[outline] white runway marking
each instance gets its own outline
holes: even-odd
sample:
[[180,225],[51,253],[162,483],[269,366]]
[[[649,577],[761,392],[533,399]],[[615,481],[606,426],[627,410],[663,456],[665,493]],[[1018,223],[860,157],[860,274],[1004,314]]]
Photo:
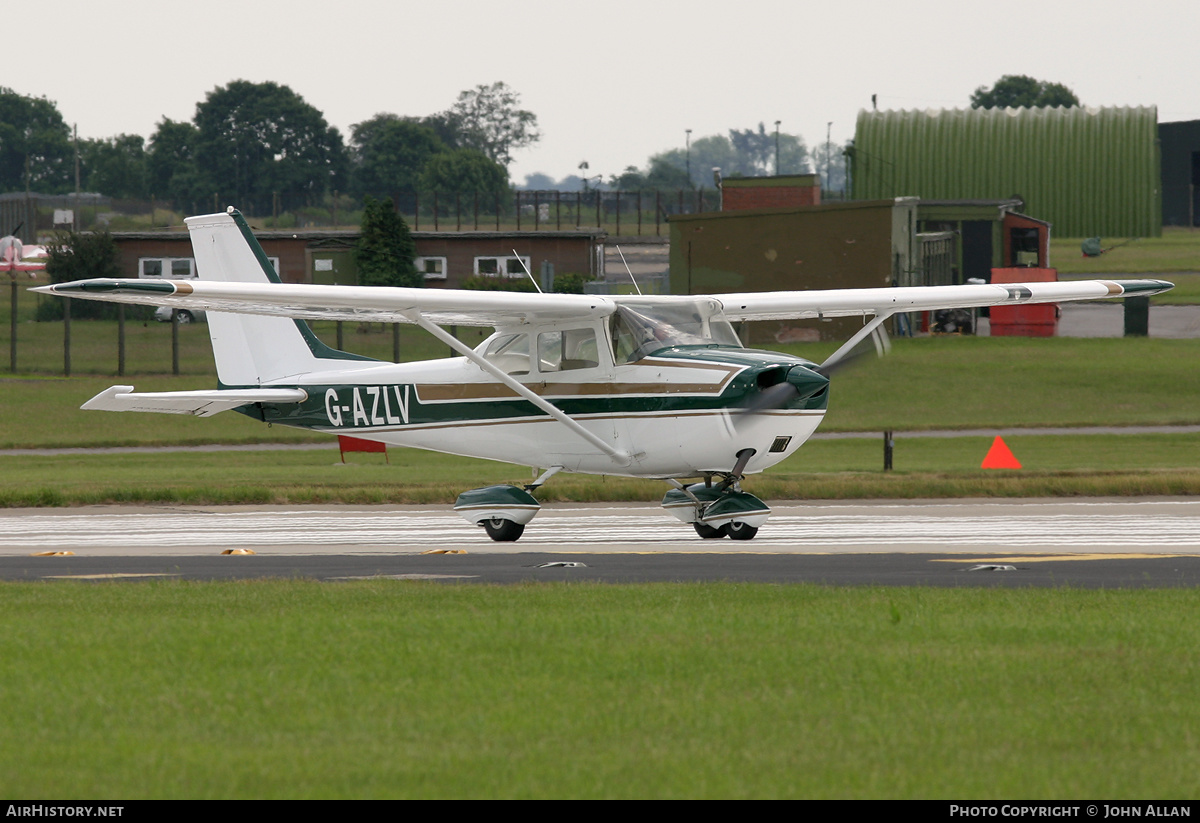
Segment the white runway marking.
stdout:
[[544,509],[517,543],[496,544],[481,531],[442,509],[309,509],[128,511],[110,509],[61,512],[31,511],[0,513],[0,554],[12,556],[66,547],[82,555],[203,554],[242,546],[273,555],[410,553],[432,548],[464,548],[472,552],[623,550],[627,551],[780,552],[924,551],[928,552],[997,551],[1108,551],[1135,550],[1162,553],[1200,553],[1200,504],[1183,501],[1048,503],[958,503],[780,506],[753,542],[699,539],[690,528],[653,507],[560,507]]

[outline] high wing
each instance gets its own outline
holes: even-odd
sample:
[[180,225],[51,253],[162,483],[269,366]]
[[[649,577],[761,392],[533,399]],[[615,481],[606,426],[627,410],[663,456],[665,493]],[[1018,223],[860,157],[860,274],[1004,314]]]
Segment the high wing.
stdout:
[[939,286],[744,293],[719,295],[727,319],[734,322],[741,321],[799,319],[869,315],[886,315],[902,312],[1034,303],[1063,302],[1158,294],[1174,288],[1172,283],[1158,280],[1129,280],[1115,281],[1091,280],[1012,284]]
[[615,304],[603,296],[405,288],[269,283],[95,279],[51,285],[33,290],[61,296],[197,310],[286,317],[302,319],[402,323],[414,322],[412,314],[417,311],[433,322],[444,325],[493,326],[592,318],[612,313]]
[[[492,326],[595,318],[609,314],[623,301],[621,296],[551,294],[297,284],[95,279],[38,287],[36,291],[68,297],[199,310],[313,319],[383,322],[414,322],[413,313],[421,313],[432,322],[445,325]],[[1174,287],[1170,282],[1156,280],[1093,280],[1040,283],[850,289],[728,294],[716,295],[731,322],[891,314],[911,311],[1087,300],[1159,294]],[[671,296],[628,298],[639,302],[671,302]]]

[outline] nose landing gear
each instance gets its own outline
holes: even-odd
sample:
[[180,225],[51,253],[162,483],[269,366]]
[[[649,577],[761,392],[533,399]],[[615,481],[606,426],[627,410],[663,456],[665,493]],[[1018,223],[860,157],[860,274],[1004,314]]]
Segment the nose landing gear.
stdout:
[[740,481],[747,464],[756,452],[752,449],[743,449],[736,454],[737,460],[732,471],[714,486],[711,474],[701,483],[685,486],[677,481],[671,481],[675,487],[664,496],[661,505],[670,513],[683,522],[692,524],[697,534],[704,539],[718,539],[727,536],[734,540],[752,540],[770,515],[770,508],[757,497],[741,490]]

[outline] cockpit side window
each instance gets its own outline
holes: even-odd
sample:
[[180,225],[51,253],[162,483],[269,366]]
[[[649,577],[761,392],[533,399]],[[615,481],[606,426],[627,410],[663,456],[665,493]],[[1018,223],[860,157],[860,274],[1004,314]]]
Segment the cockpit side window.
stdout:
[[493,340],[482,356],[506,373],[512,375],[525,375],[529,373],[530,365],[529,338],[525,333],[502,335]]

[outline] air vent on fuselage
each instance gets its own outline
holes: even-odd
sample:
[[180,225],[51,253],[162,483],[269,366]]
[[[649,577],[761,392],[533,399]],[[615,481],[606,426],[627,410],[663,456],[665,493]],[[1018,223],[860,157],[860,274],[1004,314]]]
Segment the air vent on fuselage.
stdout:
[[756,378],[757,387],[761,390],[781,383],[785,381],[788,373],[788,367],[782,366],[775,366],[759,372]]

